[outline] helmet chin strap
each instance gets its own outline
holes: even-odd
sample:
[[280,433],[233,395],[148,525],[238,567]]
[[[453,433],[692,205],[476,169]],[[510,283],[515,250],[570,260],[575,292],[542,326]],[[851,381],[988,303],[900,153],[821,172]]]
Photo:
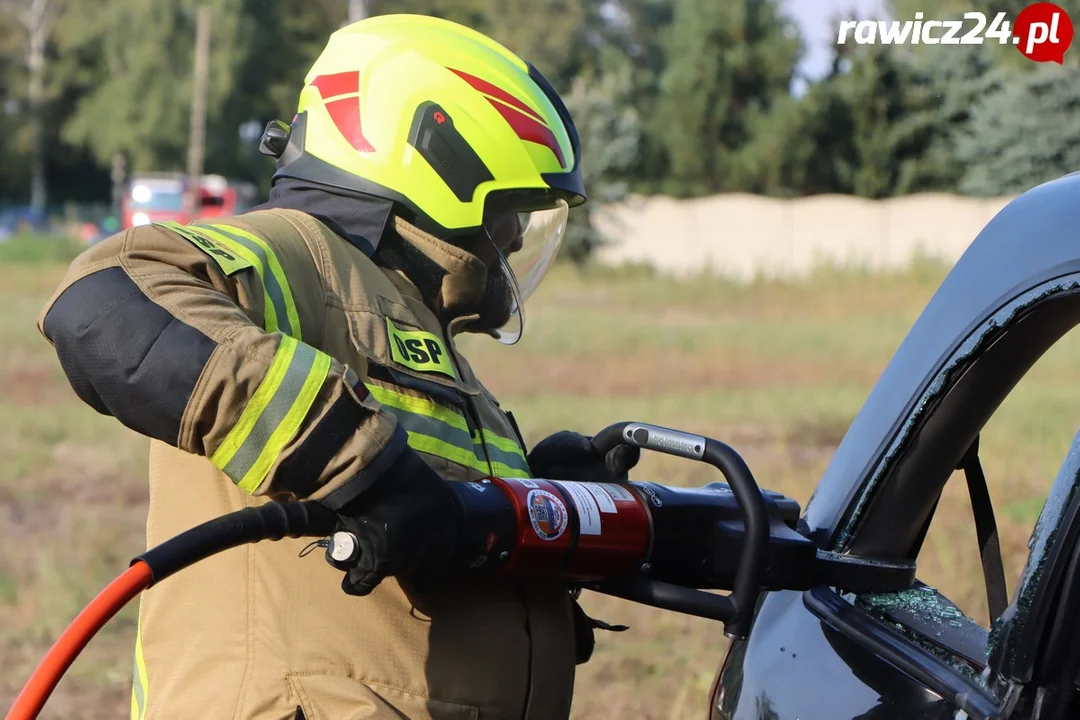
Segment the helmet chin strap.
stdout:
[[485,234],[497,255],[499,264],[508,279],[509,288],[512,295],[513,304],[510,319],[516,314],[518,318],[518,329],[514,332],[508,332],[502,329],[493,329],[493,335],[500,343],[508,346],[516,344],[524,334],[525,314],[518,281],[506,257],[492,239],[490,233],[485,226]]

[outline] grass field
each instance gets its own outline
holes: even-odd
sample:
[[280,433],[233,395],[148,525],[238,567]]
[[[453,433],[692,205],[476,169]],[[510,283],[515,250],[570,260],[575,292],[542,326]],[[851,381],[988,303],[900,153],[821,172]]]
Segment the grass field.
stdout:
[[[529,443],[566,426],[588,433],[614,421],[636,419],[688,429],[723,439],[742,451],[760,483],[805,502],[850,421],[904,334],[944,275],[944,268],[922,263],[910,271],[887,276],[829,270],[799,282],[764,282],[741,286],[704,278],[676,282],[637,271],[576,271],[560,267],[530,303],[526,337],[518,347],[505,348],[480,337],[465,340],[479,374],[515,414]],[[143,547],[146,445],[142,440],[75,400],[47,343],[37,335],[33,320],[62,275],[64,264],[32,254],[0,257],[0,509],[0,707],[7,707],[37,660],[75,613]],[[629,633],[600,634],[594,660],[579,670],[574,717],[701,718],[709,686],[726,648],[720,625],[586,593],[585,609],[604,620],[631,625]],[[1070,335],[1033,370],[993,420],[982,438],[983,458],[998,513],[1011,591],[1026,556],[1026,541],[1046,491],[1076,429],[1080,392],[1080,367],[1071,359],[1078,340]],[[122,716],[128,708],[134,613],[131,607],[92,642],[55,694],[44,717],[90,719]],[[937,586],[983,624],[987,617],[976,544],[963,482],[948,486],[920,561],[920,579]],[[702,484],[717,478],[703,466],[646,454],[633,476],[670,484]]]

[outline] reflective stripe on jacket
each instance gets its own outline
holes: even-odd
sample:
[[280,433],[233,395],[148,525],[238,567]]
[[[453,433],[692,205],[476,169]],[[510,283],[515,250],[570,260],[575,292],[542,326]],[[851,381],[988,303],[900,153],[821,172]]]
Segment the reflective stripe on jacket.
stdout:
[[[151,439],[148,547],[218,515],[278,498],[324,498],[361,471],[402,431],[425,460],[448,480],[474,480],[487,475],[528,477],[524,448],[515,425],[479,381],[411,283],[398,272],[385,270],[316,220],[299,211],[275,209],[185,226],[167,224],[129,229],[89,249],[77,259],[38,320],[79,397]],[[348,596],[340,588],[341,574],[316,554],[298,557],[308,541],[287,539],[228,550],[175,575],[141,596],[132,699],[132,718],[219,717],[258,720],[293,718],[299,706],[307,718],[556,718],[568,715],[574,675],[574,646],[570,600],[565,588],[546,583],[475,580],[453,590],[409,595],[391,578],[365,599]]]

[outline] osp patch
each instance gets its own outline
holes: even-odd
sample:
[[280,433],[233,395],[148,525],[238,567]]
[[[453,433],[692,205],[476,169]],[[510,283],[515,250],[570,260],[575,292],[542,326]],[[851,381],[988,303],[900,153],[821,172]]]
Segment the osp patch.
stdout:
[[392,359],[396,362],[419,372],[444,374],[452,378],[456,378],[453,366],[444,346],[438,337],[432,333],[421,330],[408,330],[400,328],[387,318],[387,327]]

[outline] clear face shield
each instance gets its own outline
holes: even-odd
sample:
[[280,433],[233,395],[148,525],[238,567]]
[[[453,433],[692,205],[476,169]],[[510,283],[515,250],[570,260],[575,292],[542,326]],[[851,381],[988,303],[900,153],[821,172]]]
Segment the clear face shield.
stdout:
[[504,276],[508,316],[504,323],[491,332],[499,342],[508,345],[514,344],[522,337],[525,320],[524,304],[540,284],[561,248],[565,237],[569,209],[565,200],[548,196],[542,203],[523,204],[504,201],[492,203],[493,207],[485,213],[484,228],[488,245],[479,254],[492,273],[499,268]]

